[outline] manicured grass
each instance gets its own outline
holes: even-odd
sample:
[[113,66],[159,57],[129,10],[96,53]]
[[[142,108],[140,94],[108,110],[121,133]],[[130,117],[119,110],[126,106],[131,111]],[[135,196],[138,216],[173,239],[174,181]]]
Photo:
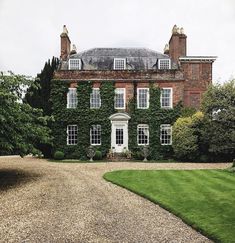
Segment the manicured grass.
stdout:
[[158,171],[134,170],[127,170],[125,171],[117,171],[109,172],[104,175],[105,179],[130,190],[160,205],[164,208],[170,211],[184,220],[188,224],[210,238],[218,242],[235,242],[235,173],[219,170],[162,170]]

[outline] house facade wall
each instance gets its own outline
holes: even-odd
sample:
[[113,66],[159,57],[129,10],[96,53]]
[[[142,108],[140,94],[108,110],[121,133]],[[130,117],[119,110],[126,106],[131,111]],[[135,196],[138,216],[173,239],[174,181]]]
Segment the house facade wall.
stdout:
[[[167,157],[172,152],[171,143],[166,146],[162,141],[162,137],[166,136],[170,140],[169,135],[171,131],[170,127],[180,115],[180,106],[199,108],[203,94],[212,82],[212,64],[216,57],[187,57],[187,37],[183,32],[182,27],[180,30],[174,26],[170,40],[164,50],[164,54],[156,53],[145,49],[137,51],[149,53],[150,62],[145,55],[142,61],[141,57],[131,57],[133,50],[127,50],[129,55],[128,59],[132,64],[123,70],[113,70],[112,57],[108,57],[109,68],[105,69],[99,69],[99,67],[103,67],[105,63],[105,57],[107,50],[103,51],[104,55],[101,59],[102,65],[96,64],[100,57],[96,54],[102,52],[101,48],[77,54],[81,61],[79,70],[69,70],[69,60],[76,55],[76,49],[70,50],[70,41],[66,27],[61,35],[61,63],[58,70],[54,73],[54,82],[64,84],[63,94],[59,96],[63,105],[61,108],[55,108],[55,129],[61,127],[61,131],[54,130],[57,135],[55,137],[57,147],[64,148],[68,157],[72,157],[73,152],[79,151],[80,155],[84,156],[85,147],[90,144],[89,128],[96,124],[102,124],[102,132],[105,133],[105,145],[100,145],[103,154],[107,153],[108,149],[112,149],[113,144],[117,141],[117,131],[122,130],[122,124],[125,124],[124,136],[127,136],[127,144],[125,148],[137,151],[140,147],[137,142],[138,138],[138,126],[148,126],[148,132],[149,146],[155,160],[163,155]],[[84,95],[80,88],[87,87],[88,89],[97,88],[103,89],[105,83],[111,85],[114,91],[119,88],[125,88],[125,109],[115,109],[114,104],[114,99],[115,93],[109,94],[109,103],[102,102],[103,97],[101,96],[101,108],[96,110],[89,109],[89,94]],[[83,140],[83,145],[80,140],[78,143],[82,150],[78,146],[66,144],[65,132],[70,124],[76,124],[78,131],[78,137],[81,131],[86,133]],[[138,88],[149,88],[150,104],[147,109],[138,109],[136,96]],[[66,109],[66,94],[70,88],[77,88],[77,92],[78,108],[70,109]],[[160,101],[161,97],[160,93],[167,88],[171,88],[172,92],[172,100],[173,106],[168,109],[163,108]],[[158,58],[153,66],[155,55],[161,58],[169,58],[170,62],[170,68],[164,69],[158,69]],[[118,57],[125,57],[125,51],[121,50],[122,54],[111,51]],[[161,128],[162,125],[170,128],[163,134]],[[104,109],[102,105],[109,106],[108,113],[104,113]],[[55,85],[52,95],[56,93],[59,86]],[[114,122],[111,117],[124,117]],[[59,100],[53,99],[58,106]],[[102,114],[106,114],[106,117],[101,117]],[[144,129],[142,135],[146,136]],[[121,151],[117,146],[116,151]],[[67,131],[67,141],[68,139],[68,129]],[[106,138],[110,136],[110,141]],[[127,121],[126,116],[130,117]],[[59,139],[63,136],[63,140]],[[118,114],[121,116],[114,116]]]

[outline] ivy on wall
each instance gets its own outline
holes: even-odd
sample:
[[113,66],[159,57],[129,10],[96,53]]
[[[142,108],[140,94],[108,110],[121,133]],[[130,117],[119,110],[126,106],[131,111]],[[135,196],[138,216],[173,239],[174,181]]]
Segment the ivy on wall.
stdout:
[[[101,138],[102,144],[96,147],[105,155],[111,147],[111,123],[108,117],[118,111],[114,110],[114,83],[110,81],[105,81],[101,82],[100,90],[101,96],[101,108],[97,109],[90,109],[90,95],[92,91],[92,82],[86,81],[80,82],[77,88],[78,102],[77,108],[73,109],[67,109],[67,95],[69,83],[61,80],[53,80],[52,83],[51,99],[52,103],[52,113],[55,119],[53,126],[54,144],[54,150],[62,150],[65,154],[66,158],[76,158],[78,159],[86,157],[86,150],[90,145],[90,129],[92,125],[101,125]],[[136,91],[133,98],[128,105],[128,112],[131,117],[128,128],[129,138],[129,148],[132,152],[136,152],[140,149],[137,144],[137,124],[149,124],[150,141],[149,144],[151,154],[150,158],[156,160],[165,157],[171,157],[172,153],[172,149],[171,146],[162,146],[160,143],[160,124],[173,124],[180,114],[181,104],[176,105],[173,109],[161,109],[160,104],[160,89],[150,84],[150,105],[149,109],[137,109],[136,100]],[[78,145],[67,145],[67,125],[78,125]],[[136,90],[136,84],[134,83],[135,92]]]
[[[161,92],[160,88],[152,86],[154,85],[150,83],[149,93],[150,91],[149,109],[137,109],[137,96],[135,91],[133,99],[129,103],[129,113],[131,117],[129,121],[129,130],[128,128],[129,136],[129,149],[135,153],[139,151],[140,147],[137,143],[137,128],[138,124],[145,124],[149,125],[149,139],[150,159],[156,160],[164,158],[168,158],[172,157],[173,153],[172,146],[170,145],[161,145],[160,140],[160,124],[169,124],[173,125],[173,124],[180,115],[180,112],[182,107],[181,103],[177,104],[173,109],[161,109],[160,98]],[[136,90],[136,84],[134,84],[134,90]]]
[[[92,125],[101,125],[101,145],[96,147],[105,155],[110,148],[111,130],[111,123],[108,117],[115,112],[114,107],[114,89],[113,82],[102,82],[100,89],[101,97],[101,108],[97,109],[90,109],[90,95],[92,91],[92,82],[80,82],[77,88],[78,102],[77,108],[73,109],[66,109],[67,95],[69,84],[63,81],[57,80],[53,80],[52,95],[51,97],[53,105],[53,113],[55,120],[53,128],[54,140],[54,150],[62,150],[67,158],[85,158],[86,154],[86,150],[90,145],[90,129]],[[67,125],[78,125],[78,141],[77,145],[67,145]]]

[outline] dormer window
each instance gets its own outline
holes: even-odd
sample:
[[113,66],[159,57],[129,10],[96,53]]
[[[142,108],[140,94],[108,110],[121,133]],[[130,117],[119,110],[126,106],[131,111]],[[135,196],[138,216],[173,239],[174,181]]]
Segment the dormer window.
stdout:
[[126,59],[124,58],[114,58],[114,70],[125,70],[126,68]]
[[69,59],[69,70],[81,70],[81,59]]
[[171,60],[169,59],[159,59],[158,62],[158,69],[170,69],[171,65]]

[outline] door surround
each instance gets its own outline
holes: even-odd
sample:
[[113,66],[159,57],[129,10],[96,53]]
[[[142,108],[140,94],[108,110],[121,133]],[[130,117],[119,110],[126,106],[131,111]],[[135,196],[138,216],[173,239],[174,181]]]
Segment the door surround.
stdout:
[[[128,122],[131,117],[126,113],[123,113],[119,112],[110,116],[109,118],[111,121],[111,147],[114,151],[115,152],[119,153],[123,152],[124,148],[127,150],[128,150]],[[117,140],[116,136],[117,136],[116,130],[118,129],[120,133],[120,128],[123,132],[123,143],[121,144],[116,144]]]

